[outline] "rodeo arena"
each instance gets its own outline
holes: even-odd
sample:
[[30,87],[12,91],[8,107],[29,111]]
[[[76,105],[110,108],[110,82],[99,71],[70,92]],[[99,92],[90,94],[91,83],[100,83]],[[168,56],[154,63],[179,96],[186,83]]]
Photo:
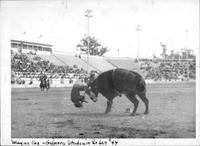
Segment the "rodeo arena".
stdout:
[[[40,7],[40,2],[35,2],[39,5],[32,5],[22,1],[24,6],[16,4],[16,7],[25,8],[25,10],[7,6],[4,13],[11,11],[16,13],[8,13],[8,16],[13,17],[13,24],[9,25],[16,28],[11,29],[11,34],[7,44],[10,56],[8,58],[10,72],[8,81],[11,88],[11,93],[10,97],[11,105],[11,134],[12,144],[27,144],[16,140],[23,139],[79,139],[84,141],[68,141],[63,144],[46,141],[45,145],[69,145],[73,146],[84,145],[121,145],[120,141],[111,141],[117,139],[133,140],[138,139],[193,139],[197,138],[196,121],[197,81],[199,62],[197,52],[199,53],[199,48],[193,48],[187,40],[191,39],[192,30],[181,27],[182,35],[178,34],[179,31],[173,33],[180,35],[185,42],[178,47],[175,44],[178,39],[166,33],[163,38],[170,38],[174,42],[174,46],[170,46],[170,42],[159,38],[149,38],[150,34],[145,42],[145,32],[147,36],[151,28],[146,25],[146,21],[140,23],[134,20],[134,24],[129,18],[129,8],[134,17],[137,10],[131,11],[136,8],[122,3],[122,7],[125,14],[127,8],[127,18],[119,16],[123,21],[119,20],[116,15],[120,13],[114,9],[121,6],[117,3],[111,2],[113,9],[106,12],[102,10],[107,8],[107,3],[101,8],[101,3],[93,7],[96,3],[91,2],[91,10],[84,2],[79,5],[75,2],[68,0],[63,0],[62,3],[55,2],[56,6],[53,5],[54,2],[47,3],[47,1],[41,2],[45,6],[49,5],[49,7]],[[155,48],[150,46],[152,39],[157,47],[154,51],[145,56],[144,49],[149,52]],[[29,12],[29,7],[38,8],[36,16],[34,11]],[[119,29],[117,38],[112,30],[115,26],[113,23],[117,26],[115,31]],[[108,45],[112,44],[117,45],[123,43],[119,48],[113,48]],[[61,45],[71,43],[73,47],[66,48]],[[146,17],[146,11],[149,11],[155,7],[149,7],[143,10]],[[79,15],[80,9],[74,9],[75,5],[85,11]],[[123,36],[126,32],[128,35],[130,30],[133,37],[130,40],[130,36]],[[114,38],[108,38],[111,32]],[[112,50],[116,50],[116,54],[112,55]],[[129,55],[120,55],[124,51]],[[137,15],[139,20],[144,15]],[[122,37],[119,42],[114,39]],[[139,2],[133,2],[137,7]],[[107,141],[100,141],[100,139],[107,139]],[[98,30],[100,25],[102,33]],[[31,22],[26,24],[26,19]],[[160,19],[159,24],[164,24]],[[22,22],[18,22],[18,18],[20,18]],[[94,141],[86,141],[91,138]],[[133,4],[130,0],[126,2]],[[106,24],[102,22],[105,18]],[[171,2],[166,2],[170,6]],[[155,12],[156,19],[158,13]],[[54,24],[58,25],[54,29]],[[123,51],[123,47],[128,49]],[[58,11],[61,12],[54,16]],[[163,11],[160,7],[159,11]],[[20,13],[18,17],[18,9]],[[81,18],[74,19],[79,16]],[[120,26],[115,22],[119,22]],[[159,55],[156,51],[160,51]],[[145,48],[145,45],[150,47]],[[129,29],[130,25],[132,30]]]
[[94,56],[85,54],[80,54],[54,53],[53,46],[49,44],[42,44],[35,42],[30,42],[19,40],[11,40],[11,66],[12,106],[12,138],[22,137],[29,138],[35,137],[48,138],[108,138],[182,138],[184,137],[191,138],[195,136],[195,116],[194,112],[195,108],[195,93],[196,61],[195,56],[190,50],[189,54],[184,50],[180,56],[167,55],[150,59],[143,58],[113,57]]

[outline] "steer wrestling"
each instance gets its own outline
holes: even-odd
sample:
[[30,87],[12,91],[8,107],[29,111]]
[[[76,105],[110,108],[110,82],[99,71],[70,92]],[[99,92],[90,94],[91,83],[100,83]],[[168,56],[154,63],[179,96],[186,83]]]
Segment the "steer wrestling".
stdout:
[[145,104],[145,110],[144,114],[148,114],[149,110],[149,101],[146,97],[146,85],[144,80],[141,75],[133,71],[118,68],[116,69],[110,70],[102,73],[95,79],[94,80],[89,82],[88,85],[87,93],[94,102],[98,101],[97,100],[98,93],[100,93],[107,98],[107,107],[105,112],[106,114],[110,112],[113,103],[113,99],[118,96],[122,96],[120,95],[123,94],[134,104],[134,108],[132,113],[130,114],[133,116],[135,115],[138,105],[139,101],[136,97],[137,94]]

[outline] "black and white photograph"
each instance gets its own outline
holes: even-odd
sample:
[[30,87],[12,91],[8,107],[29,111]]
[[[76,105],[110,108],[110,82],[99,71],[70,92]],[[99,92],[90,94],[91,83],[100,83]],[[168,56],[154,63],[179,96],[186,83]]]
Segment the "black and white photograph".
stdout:
[[1,145],[33,145],[86,146],[155,145],[200,145],[200,128],[199,71],[200,63],[199,56],[200,52],[199,41],[199,0],[67,0],[0,0],[0,14],[1,88]]

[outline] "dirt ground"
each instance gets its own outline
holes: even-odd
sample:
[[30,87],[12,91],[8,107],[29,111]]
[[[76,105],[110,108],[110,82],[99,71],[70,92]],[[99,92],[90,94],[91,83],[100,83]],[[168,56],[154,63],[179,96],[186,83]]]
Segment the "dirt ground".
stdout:
[[147,115],[143,115],[144,109],[144,103],[140,100],[139,106],[137,111],[138,115],[134,116],[130,116],[130,113],[125,113],[125,108],[133,108],[133,104],[124,96],[115,98],[111,112],[107,115],[103,114],[106,107],[106,100],[103,96],[99,96],[98,102],[94,103],[87,97],[86,98],[90,103],[85,103],[83,108],[75,108],[70,99],[70,88],[51,88],[48,93],[41,93],[39,88],[21,89],[12,89],[11,98],[12,98],[11,129],[12,138],[195,138],[195,83],[164,83],[162,84],[147,84],[147,95],[150,102],[150,113]]

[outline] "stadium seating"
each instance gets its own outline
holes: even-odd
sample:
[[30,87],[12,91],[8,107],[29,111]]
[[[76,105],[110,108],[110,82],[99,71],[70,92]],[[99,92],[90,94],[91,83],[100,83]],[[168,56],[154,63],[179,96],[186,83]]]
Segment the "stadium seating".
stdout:
[[116,67],[121,68],[132,70],[138,71],[139,69],[139,63],[135,62],[134,59],[130,58],[120,57],[107,57],[104,59],[108,60],[106,61],[112,64],[112,65]]
[[39,55],[40,57],[45,59],[58,66],[61,66],[65,65],[63,62],[58,59],[53,55]]
[[[82,68],[86,70],[87,68],[87,63],[80,58],[78,57],[76,57],[72,55],[55,54],[54,55],[55,57],[66,65],[70,65],[71,66],[76,65],[79,67],[77,68]],[[96,70],[96,68],[90,65],[89,64],[88,69],[89,71],[94,70]]]
[[188,75],[187,72],[187,65],[186,61],[180,61],[180,62],[176,60],[165,60],[164,62],[160,61],[147,61],[141,62],[141,64],[140,69],[144,72],[146,73],[145,78],[145,79],[156,80],[154,81],[163,80],[169,80],[167,81],[176,80],[186,80],[188,77],[189,74],[189,76],[190,79],[195,79],[196,76],[195,63],[196,65],[195,60],[191,61],[189,61],[189,73]]
[[[42,59],[47,60],[55,65],[60,66],[66,65],[64,63],[59,60],[53,55],[47,55],[43,54],[45,55],[41,54],[43,55],[40,54],[36,56],[40,57]],[[34,57],[37,55],[33,55],[27,54],[27,55],[30,60],[34,61]]]
[[[116,68],[116,66],[115,66],[110,63],[106,61],[104,57],[94,56],[89,56],[89,65],[96,69],[97,70],[101,72]],[[87,63],[87,56],[81,56],[81,59]]]
[[196,60],[191,60],[188,62],[189,68],[189,74],[188,73],[188,69],[186,61],[170,60],[164,60],[142,59],[138,62],[132,58],[120,57],[109,57],[89,56],[89,64],[87,65],[87,55],[60,54],[46,55],[20,54],[11,52],[11,69],[12,73],[11,78],[11,84],[23,84],[23,81],[30,80],[30,78],[37,78],[39,73],[44,70],[46,70],[48,75],[53,79],[59,79],[61,78],[68,79],[81,77],[86,75],[87,66],[89,70],[89,72],[92,71],[102,72],[111,69],[118,68],[122,68],[132,70],[137,72],[141,74],[146,80],[163,81],[183,81],[188,79],[188,74],[190,79],[195,80],[196,76]]

